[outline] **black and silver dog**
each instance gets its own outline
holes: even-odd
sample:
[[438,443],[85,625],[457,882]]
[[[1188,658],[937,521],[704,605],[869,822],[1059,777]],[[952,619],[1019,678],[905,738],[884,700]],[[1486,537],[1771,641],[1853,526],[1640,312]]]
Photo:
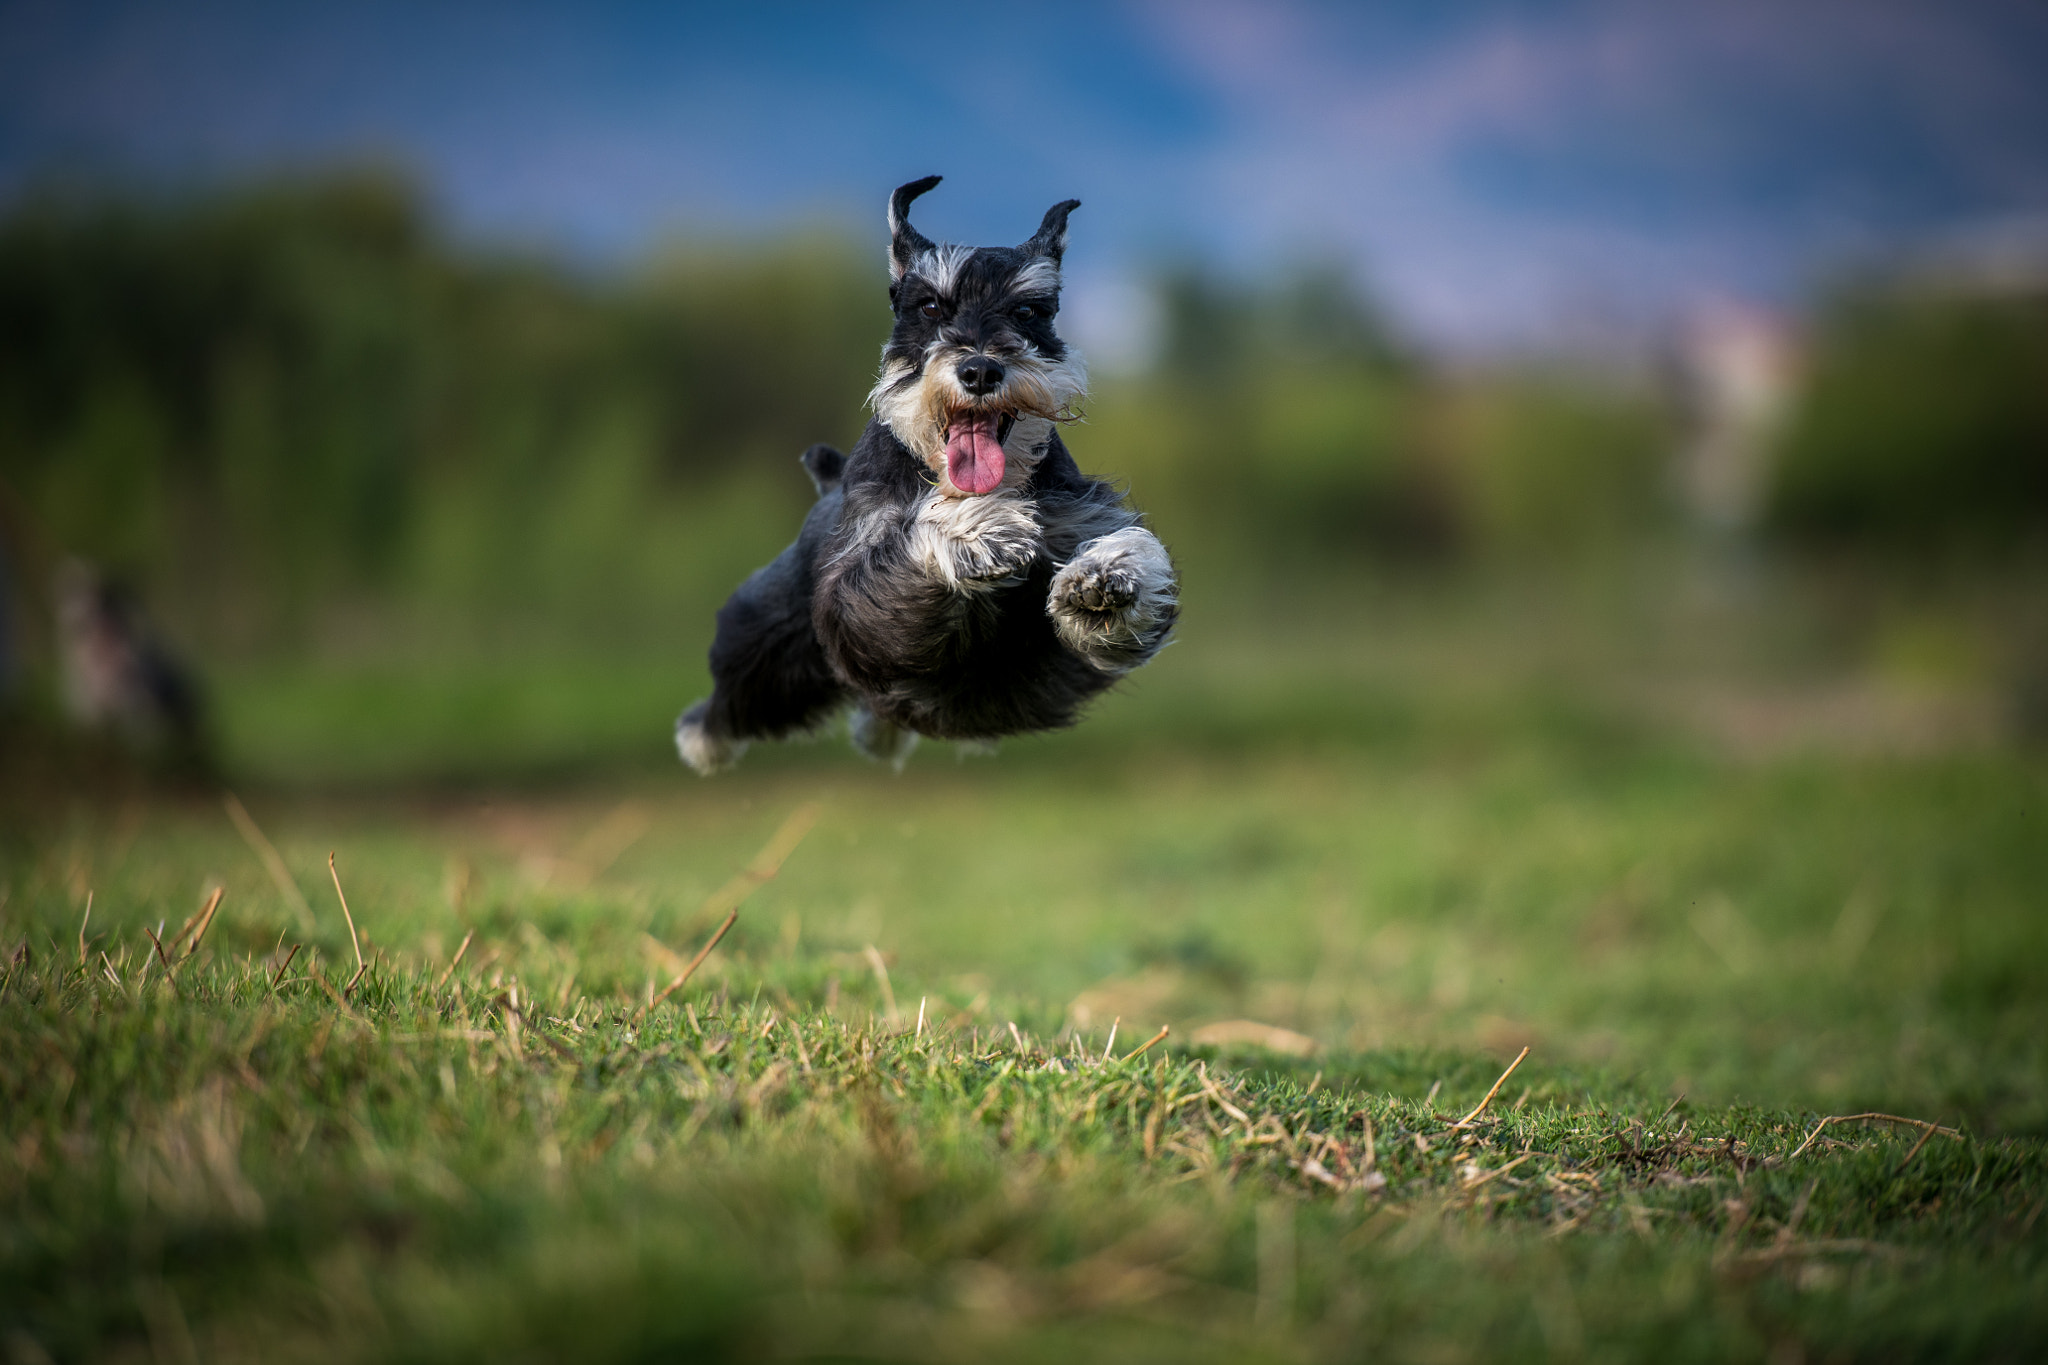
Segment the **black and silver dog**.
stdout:
[[898,188],[889,203],[892,330],[870,401],[875,414],[849,456],[820,444],[801,457],[820,494],[795,543],[743,584],[719,612],[710,658],[715,691],[680,716],[675,737],[682,759],[703,774],[731,765],[752,739],[781,738],[819,727],[851,704],[854,742],[872,756],[900,762],[918,736],[979,741],[1070,725],[1086,702],[1159,652],[1179,612],[1175,569],[1162,545],[1109,484],[1082,475],[1057,432],[1087,390],[1084,366],[1055,330],[1070,201],[1053,206],[1032,238],[1016,248],[936,245],[909,224],[909,205],[940,181],[936,175]]

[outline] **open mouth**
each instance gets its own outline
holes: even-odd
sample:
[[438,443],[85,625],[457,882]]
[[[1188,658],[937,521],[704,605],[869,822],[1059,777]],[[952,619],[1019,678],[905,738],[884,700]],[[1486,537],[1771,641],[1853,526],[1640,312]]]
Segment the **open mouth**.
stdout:
[[948,477],[953,486],[970,495],[986,494],[1000,485],[1005,471],[1005,457],[1002,447],[1016,420],[1014,413],[984,410],[963,410],[954,414],[947,428],[946,455]]

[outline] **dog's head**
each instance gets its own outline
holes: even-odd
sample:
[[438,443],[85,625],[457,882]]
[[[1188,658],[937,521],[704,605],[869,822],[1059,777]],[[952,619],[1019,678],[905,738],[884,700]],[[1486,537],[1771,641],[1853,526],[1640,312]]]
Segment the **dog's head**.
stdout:
[[1036,234],[1020,246],[972,248],[931,242],[909,224],[909,204],[940,181],[936,175],[899,187],[889,203],[891,298],[896,323],[884,351],[881,375],[869,399],[878,416],[907,448],[926,463],[947,496],[976,496],[1023,483],[1047,449],[1054,422],[1069,419],[1086,390],[1085,367],[1055,331],[1067,218],[1079,201],[1064,201],[1048,211]]

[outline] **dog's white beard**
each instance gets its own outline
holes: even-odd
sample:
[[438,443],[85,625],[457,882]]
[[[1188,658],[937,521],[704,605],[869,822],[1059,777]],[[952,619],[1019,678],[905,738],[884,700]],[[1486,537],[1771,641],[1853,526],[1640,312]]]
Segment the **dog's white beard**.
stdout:
[[934,473],[940,486],[951,491],[946,453],[949,426],[959,412],[974,409],[1012,413],[1016,417],[1002,444],[1006,467],[1000,488],[1013,489],[1027,479],[1047,448],[1053,423],[1071,418],[1075,406],[1087,396],[1086,366],[1076,350],[1057,361],[1046,361],[1036,356],[1004,357],[1005,381],[999,394],[978,399],[963,390],[952,370],[967,353],[948,348],[928,354],[922,374],[901,360],[888,360],[868,400],[880,421]]

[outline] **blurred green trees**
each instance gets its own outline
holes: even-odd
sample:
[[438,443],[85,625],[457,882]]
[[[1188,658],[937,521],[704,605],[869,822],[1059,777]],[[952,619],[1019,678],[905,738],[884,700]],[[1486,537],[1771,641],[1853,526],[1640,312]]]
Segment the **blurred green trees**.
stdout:
[[[211,654],[290,652],[336,621],[411,615],[431,649],[510,621],[577,639],[704,635],[711,606],[791,534],[811,492],[793,459],[812,440],[853,440],[887,323],[884,282],[866,254],[824,235],[674,248],[631,270],[596,272],[451,240],[402,178],[362,171],[175,198],[123,193],[32,196],[0,219],[0,470],[43,557],[75,551],[138,574],[185,638]],[[1341,271],[1314,267],[1252,285],[1185,270],[1164,277],[1160,354],[1148,372],[1102,380],[1072,441],[1085,468],[1129,480],[1191,569],[1225,568],[1244,581],[1373,561],[1570,553],[1610,545],[1658,522],[1667,433],[1646,397],[1555,375],[1450,375],[1423,362]]]
[[1235,570],[1263,565],[1298,570],[1305,561],[1353,561],[1366,557],[1426,555],[1448,550],[1455,528],[1426,428],[1431,395],[1424,367],[1406,352],[1369,301],[1339,272],[1312,267],[1260,287],[1233,285],[1192,270],[1168,275],[1159,290],[1162,313],[1158,364],[1152,372],[1099,390],[1085,439],[1117,473],[1129,477],[1198,561],[1221,558]]
[[2000,545],[2048,531],[2048,291],[1987,292],[1918,283],[1910,286],[1869,284],[1845,292],[1824,311],[1813,342],[1811,371],[1776,460],[1770,510],[1777,527],[1795,537],[1892,549]]
[[[718,603],[791,537],[814,494],[794,457],[812,441],[854,441],[888,321],[885,280],[873,253],[832,234],[676,245],[630,267],[594,268],[456,239],[403,178],[362,171],[175,196],[126,191],[33,195],[0,212],[0,595],[15,624],[0,664],[0,699],[14,712],[54,713],[49,573],[62,554],[82,554],[134,579],[175,644],[214,682],[231,741],[283,763],[284,735],[373,734],[423,753],[454,729],[478,755],[530,730],[536,752],[581,744],[597,729],[658,751],[661,715],[689,700]],[[1678,575],[1742,565],[1779,605],[1812,588],[1829,623],[1798,638],[1893,672],[1899,640],[1948,640],[1946,677],[1999,678],[2021,731],[2043,731],[2048,657],[2037,547],[2048,543],[2048,295],[1891,284],[1841,293],[1813,326],[1789,415],[1757,460],[1767,493],[1758,546],[1852,545],[1854,555],[1666,555],[1650,544],[1682,524],[1679,446],[1687,410],[1644,377],[1550,363],[1447,364],[1404,342],[1353,278],[1315,265],[1255,281],[1184,269],[1160,277],[1158,347],[1143,370],[1101,373],[1069,442],[1085,470],[1127,482],[1185,571],[1189,640],[1275,619],[1337,620],[1320,607],[1428,576],[1446,603],[1506,588],[1556,596],[1643,584],[1671,599]],[[1941,562],[1977,564],[1946,587],[1917,572],[1928,548],[1998,548]],[[578,708],[601,695],[607,720]]]
[[1609,553],[1670,527],[1672,518],[1667,496],[1671,438],[1668,417],[1657,397],[1591,378],[1547,374],[1539,370],[1458,385],[1442,405],[1442,444],[1451,464],[1466,540],[1502,556],[1552,559]]
[[1257,289],[1229,287],[1195,272],[1171,276],[1162,287],[1164,334],[1158,371],[1097,403],[1098,432],[1144,489],[1148,505],[1165,505],[1209,546],[1228,546],[1236,561],[1273,564],[1443,561],[1468,558],[1553,559],[1612,550],[1665,525],[1669,424],[1656,395],[1569,370],[1507,367],[1455,374],[1433,366],[1400,340],[1354,283],[1335,270],[1310,268]]
[[[664,566],[629,562],[673,535],[706,534],[702,517],[673,521],[679,507],[777,500],[773,491],[734,494],[731,477],[773,455],[786,465],[810,440],[852,435],[886,309],[880,289],[836,241],[792,239],[749,250],[666,255],[631,279],[593,279],[548,262],[459,249],[441,236],[403,181],[355,173],[183,201],[49,196],[22,204],[0,226],[0,466],[52,544],[141,572],[214,644],[286,643],[316,605],[349,596],[427,595],[466,604],[581,609],[617,593],[629,598]],[[779,484],[794,502],[803,482],[792,470]]]

